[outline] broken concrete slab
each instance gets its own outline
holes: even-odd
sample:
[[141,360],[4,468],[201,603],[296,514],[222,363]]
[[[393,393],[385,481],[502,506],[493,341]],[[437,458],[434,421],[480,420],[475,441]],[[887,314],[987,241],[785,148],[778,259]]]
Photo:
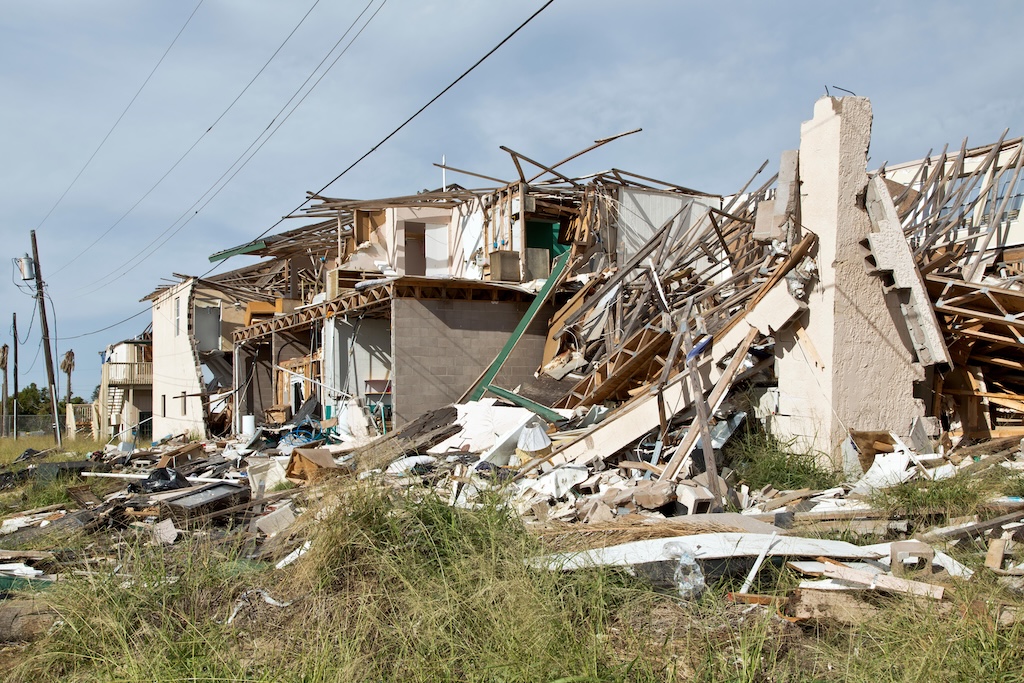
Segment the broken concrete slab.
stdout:
[[924,281],[906,238],[897,212],[884,180],[876,175],[868,183],[866,205],[871,222],[876,231],[867,235],[875,271],[886,276],[891,281],[887,288],[905,290],[908,294],[899,304],[919,362],[926,366],[939,364],[952,365],[952,361]]

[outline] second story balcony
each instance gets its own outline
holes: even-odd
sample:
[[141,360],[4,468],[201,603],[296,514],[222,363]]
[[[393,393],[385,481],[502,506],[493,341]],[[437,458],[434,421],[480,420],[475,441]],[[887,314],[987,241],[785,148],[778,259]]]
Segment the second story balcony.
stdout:
[[152,385],[153,379],[153,362],[109,362],[102,365],[102,381],[109,386],[127,386]]

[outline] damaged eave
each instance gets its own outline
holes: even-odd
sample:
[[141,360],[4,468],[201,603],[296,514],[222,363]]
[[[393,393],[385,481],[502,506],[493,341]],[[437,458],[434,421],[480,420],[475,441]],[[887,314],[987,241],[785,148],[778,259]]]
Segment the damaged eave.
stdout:
[[308,325],[333,316],[355,314],[374,317],[385,317],[390,315],[390,303],[393,298],[440,299],[475,301],[531,301],[534,295],[529,289],[512,284],[470,280],[442,279],[417,276],[407,276],[366,282],[368,286],[347,290],[331,301],[303,307],[289,314],[258,322],[233,333],[233,341],[237,344],[260,338],[270,334]]

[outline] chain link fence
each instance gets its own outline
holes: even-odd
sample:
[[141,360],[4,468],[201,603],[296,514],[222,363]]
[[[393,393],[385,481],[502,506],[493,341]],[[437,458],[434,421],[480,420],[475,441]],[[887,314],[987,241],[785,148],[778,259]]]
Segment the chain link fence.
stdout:
[[[16,422],[14,415],[8,415],[4,424],[0,425],[2,434],[8,436],[19,436],[52,435],[54,420],[52,415],[18,415]],[[61,432],[65,432],[65,424],[60,424]]]

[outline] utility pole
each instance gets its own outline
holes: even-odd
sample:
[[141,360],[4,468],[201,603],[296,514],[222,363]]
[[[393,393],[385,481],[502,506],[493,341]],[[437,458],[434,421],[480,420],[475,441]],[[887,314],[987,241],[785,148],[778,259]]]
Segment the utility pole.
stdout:
[[62,439],[60,431],[60,418],[58,411],[57,384],[56,386],[51,344],[45,307],[45,301],[42,278],[36,239],[35,230],[30,231],[32,247],[32,256],[35,263],[35,272],[36,286],[45,357],[53,417],[53,425],[57,446],[62,448]]
[[0,410],[0,419],[3,419],[0,423],[0,437],[6,437],[8,432],[7,423],[8,376],[8,354],[9,348],[5,343],[0,349],[0,367],[3,371],[2,402],[2,410]]
[[16,313],[12,313],[13,335],[13,422],[12,424],[14,441],[18,439],[18,407],[19,393],[18,370],[18,351],[19,341],[17,329]]

